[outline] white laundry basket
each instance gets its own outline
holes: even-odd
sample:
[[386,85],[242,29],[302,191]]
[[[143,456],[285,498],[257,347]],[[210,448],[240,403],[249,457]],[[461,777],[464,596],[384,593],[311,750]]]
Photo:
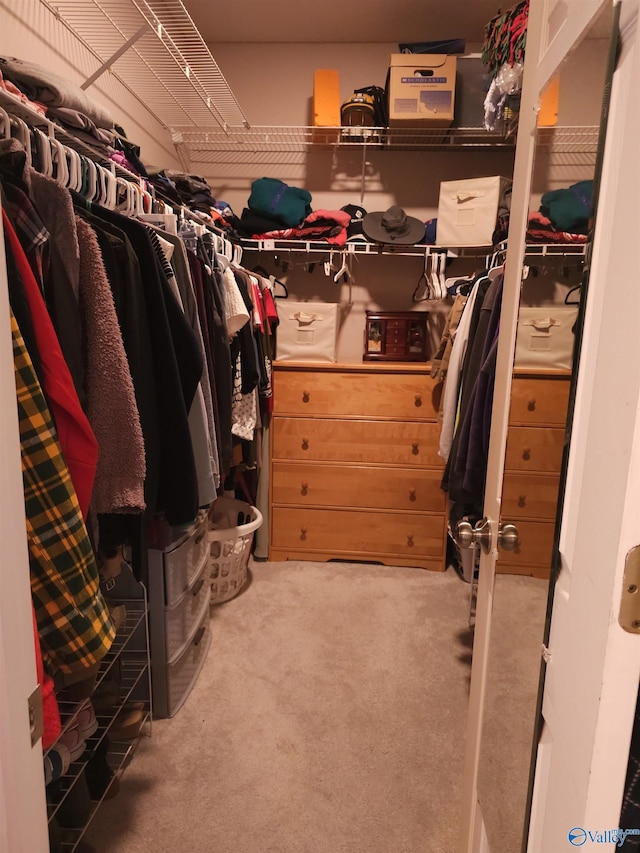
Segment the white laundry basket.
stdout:
[[234,597],[245,587],[248,575],[248,565],[254,533],[262,525],[263,517],[257,508],[243,501],[227,497],[220,497],[215,501],[211,512],[208,532],[210,580],[211,584],[211,604],[222,603]]

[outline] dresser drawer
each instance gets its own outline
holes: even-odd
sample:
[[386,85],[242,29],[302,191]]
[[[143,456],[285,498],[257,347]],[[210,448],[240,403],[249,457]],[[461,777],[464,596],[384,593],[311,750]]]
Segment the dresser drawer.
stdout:
[[542,472],[560,472],[565,433],[563,429],[523,427],[510,427],[508,433],[505,460],[505,471],[524,470]]
[[176,547],[164,552],[164,567],[165,601],[167,605],[173,604],[187,591],[201,571],[203,564],[207,562],[208,550],[208,543],[206,535],[208,524],[207,516],[196,526],[189,536]]
[[308,416],[339,416],[380,417],[403,420],[437,420],[438,401],[434,397],[441,392],[434,379],[426,374],[390,374],[357,372],[317,371],[301,372],[275,369],[274,374],[274,413]]
[[499,548],[498,566],[502,563],[517,566],[536,565],[546,569],[550,568],[553,547],[554,529],[554,522],[518,521],[516,525],[518,529],[520,544],[516,550],[508,553]]
[[501,507],[501,517],[504,522],[513,519],[529,518],[555,520],[559,485],[559,476],[555,474],[535,474],[506,472],[504,476]]
[[193,584],[174,605],[164,609],[165,629],[166,660],[171,661],[182,652],[209,609],[210,590],[209,567],[207,561],[203,566],[200,574]]
[[272,451],[274,459],[291,459],[325,461],[343,461],[365,463],[384,463],[408,466],[443,466],[443,461],[438,455],[439,427],[436,423],[375,421],[274,417],[272,429]]
[[433,470],[370,467],[350,465],[307,464],[292,462],[274,462],[272,469],[272,500],[274,504],[307,505],[328,507],[337,506],[360,508],[392,509],[411,511],[445,513],[445,493],[440,489],[441,471]]
[[274,548],[302,551],[329,551],[346,556],[388,554],[409,557],[442,556],[444,546],[445,517],[405,513],[389,513],[373,511],[314,509],[300,509],[272,507],[272,538],[271,543]]
[[514,378],[512,382],[511,403],[509,419],[510,423],[560,425],[564,426],[566,422],[570,384],[569,379],[546,379]]

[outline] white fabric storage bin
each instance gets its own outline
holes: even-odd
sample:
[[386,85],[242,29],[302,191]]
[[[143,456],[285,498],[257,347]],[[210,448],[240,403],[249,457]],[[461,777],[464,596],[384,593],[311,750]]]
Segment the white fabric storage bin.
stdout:
[[508,178],[497,176],[444,182],[440,186],[436,239],[436,246],[448,248],[492,246],[499,208],[504,197],[505,191],[512,183]]
[[571,370],[575,337],[573,329],[577,316],[578,306],[562,304],[536,307],[522,306],[519,311],[515,356],[515,366],[522,368],[539,368]]
[[295,361],[336,362],[336,351],[338,320],[338,303],[306,302],[292,302],[288,300],[281,300],[278,310],[279,322],[276,343],[276,360],[281,361],[290,360]]

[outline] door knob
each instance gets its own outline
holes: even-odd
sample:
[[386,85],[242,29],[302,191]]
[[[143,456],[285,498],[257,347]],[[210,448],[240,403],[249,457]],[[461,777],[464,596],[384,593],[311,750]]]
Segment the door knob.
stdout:
[[[461,521],[456,525],[453,537],[457,545],[464,550],[478,545],[484,553],[488,554],[491,548],[491,524],[488,518],[483,518],[473,526],[467,521]],[[501,524],[498,530],[498,543],[504,551],[513,551],[519,546],[519,534],[516,526],[512,524]]]
[[491,531],[489,519],[483,518],[473,527],[469,521],[461,521],[457,523],[453,536],[456,543],[461,549],[468,549],[476,545],[480,546],[484,553],[489,553],[491,542]]
[[517,527],[512,524],[508,523],[500,526],[498,536],[498,542],[501,548],[506,551],[512,551],[516,549],[520,543],[519,542],[519,535]]

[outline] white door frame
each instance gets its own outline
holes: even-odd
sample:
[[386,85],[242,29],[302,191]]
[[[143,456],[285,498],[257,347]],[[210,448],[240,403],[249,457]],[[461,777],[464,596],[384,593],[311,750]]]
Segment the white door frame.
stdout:
[[[622,51],[613,85],[580,361],[560,539],[561,569],[555,591],[542,712],[545,721],[539,746],[529,841],[530,852],[569,848],[567,834],[575,826],[594,833],[618,828],[640,673],[640,636],[625,632],[617,622],[626,553],[640,542],[640,295],[636,251],[640,238],[640,168],[636,144],[640,129],[640,36],[637,0],[624,0],[621,7]],[[598,845],[598,850],[614,850],[615,843]]]
[[513,189],[502,302],[489,452],[483,514],[491,523],[491,553],[481,555],[480,565],[463,784],[463,815],[460,844],[461,852],[488,850],[478,798],[477,787],[490,639],[497,544],[513,362],[533,170],[537,138],[537,115],[540,94],[567,55],[608,0],[560,0],[535,0],[530,4],[526,53],[513,181]]
[[12,853],[46,853],[49,849],[41,740],[32,749],[27,700],[37,685],[29,567],[15,386],[3,230],[0,226],[0,541],[2,545],[2,557],[0,563],[0,850]]

